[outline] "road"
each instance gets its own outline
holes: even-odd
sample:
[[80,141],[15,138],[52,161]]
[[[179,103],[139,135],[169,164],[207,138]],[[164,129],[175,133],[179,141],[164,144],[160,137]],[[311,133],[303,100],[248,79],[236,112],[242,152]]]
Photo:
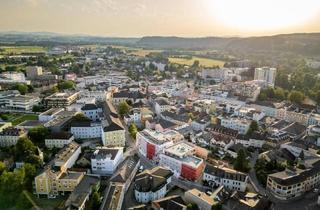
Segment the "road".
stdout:
[[257,150],[252,154],[252,158],[250,160],[250,164],[251,168],[248,175],[249,175],[249,179],[253,187],[256,191],[258,193],[262,195],[266,195],[266,191],[264,187],[260,185],[260,184],[256,176],[255,170],[254,167],[258,158],[259,154]]

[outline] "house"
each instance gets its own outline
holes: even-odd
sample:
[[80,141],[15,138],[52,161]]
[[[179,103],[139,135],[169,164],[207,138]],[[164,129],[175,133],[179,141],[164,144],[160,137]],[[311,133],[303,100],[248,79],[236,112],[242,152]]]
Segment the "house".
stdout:
[[21,129],[13,127],[8,127],[4,129],[0,133],[0,147],[8,147],[14,145],[16,145],[19,139],[27,136],[27,132],[23,129]]
[[110,115],[111,120],[110,124],[103,129],[103,139],[102,139],[104,147],[105,146],[109,146],[124,147],[125,145],[125,132],[126,132],[121,122],[118,118],[111,116]]
[[244,118],[232,118],[234,117],[228,118],[224,118],[224,116],[221,120],[221,126],[232,129],[237,131],[241,134],[246,134],[248,132],[251,122],[251,120],[248,120]]
[[71,127],[70,131],[74,136],[75,139],[101,139],[103,131],[102,128],[101,123],[97,122],[91,122],[90,120],[87,120],[83,121],[75,121],[71,123]]
[[179,210],[187,210],[187,206],[183,199],[182,200],[181,196],[175,195],[166,197],[156,200],[152,201],[152,208],[156,210],[170,209]]
[[255,193],[250,192],[246,193],[238,191],[235,191],[225,202],[224,200],[223,209],[230,210],[236,209],[239,210],[269,210],[271,205],[271,203],[267,198]]
[[49,148],[62,148],[67,145],[71,143],[74,139],[74,138],[73,134],[66,132],[61,132],[57,133],[51,133],[47,138],[46,136],[45,142],[45,146]]
[[162,97],[157,99],[156,98],[154,105],[155,112],[157,115],[161,115],[159,114],[162,113],[162,112],[170,110],[171,107],[167,99]]
[[215,200],[214,199],[205,193],[200,191],[197,189],[192,189],[187,191],[186,191],[184,196],[185,198],[186,203],[192,203],[197,204],[197,205],[199,208],[199,210],[211,210],[212,206],[218,202],[213,201]]
[[93,121],[99,121],[100,119],[101,114],[102,110],[101,108],[98,108],[96,104],[85,104],[81,109],[81,110],[85,116]]
[[38,120],[41,122],[47,122],[54,119],[60,112],[64,111],[64,109],[62,108],[50,108],[50,109],[42,113],[38,116]]
[[102,175],[110,175],[114,173],[118,166],[123,160],[123,148],[99,148],[93,152],[91,159],[91,165],[92,173]]
[[204,173],[203,180],[208,182],[209,184],[210,185],[215,187],[222,186],[230,190],[234,190],[244,192],[246,189],[248,182],[248,178],[247,174],[222,166],[218,166],[209,164],[207,164],[205,168]]
[[135,198],[138,202],[143,203],[147,203],[164,197],[168,190],[168,186],[166,185],[170,184],[173,173],[169,170],[161,167],[156,167],[150,170],[146,170],[141,173],[137,175],[136,175],[134,183],[134,192]]

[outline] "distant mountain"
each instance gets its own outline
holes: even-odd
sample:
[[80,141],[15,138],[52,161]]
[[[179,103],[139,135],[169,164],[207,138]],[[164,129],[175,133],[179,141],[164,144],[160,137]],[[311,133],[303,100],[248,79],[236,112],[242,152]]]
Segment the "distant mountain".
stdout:
[[135,44],[140,38],[132,38],[110,37],[91,36],[87,35],[69,35],[47,32],[18,32],[12,31],[10,32],[0,32],[0,43],[13,43],[22,44],[26,43],[31,44],[60,44],[58,43],[65,44],[120,44]]
[[168,49],[172,48],[191,49],[206,49],[227,50],[249,52],[290,52],[302,54],[320,54],[320,33],[302,33],[300,34],[286,34],[270,36],[254,37],[241,38],[235,37],[216,37],[194,38],[166,37],[153,36],[151,37],[144,37],[140,39],[137,43],[137,45],[142,47],[161,48]]

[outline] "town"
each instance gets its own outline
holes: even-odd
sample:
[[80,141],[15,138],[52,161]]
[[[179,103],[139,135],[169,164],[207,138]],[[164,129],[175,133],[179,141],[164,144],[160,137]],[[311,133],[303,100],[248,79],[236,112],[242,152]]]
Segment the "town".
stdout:
[[[275,66],[256,65],[249,60],[230,60],[221,65],[205,66],[196,59],[191,65],[181,64],[162,51],[135,49],[111,45],[57,45],[44,52],[34,52],[19,54],[3,52],[1,57],[0,94],[0,195],[1,209],[86,209],[119,210],[158,209],[243,210],[292,209],[293,204],[299,209],[319,209],[320,201],[319,189],[320,181],[320,110],[317,104],[317,94],[306,96],[299,90],[288,91],[277,77],[284,77]],[[309,61],[305,65],[312,69]]]

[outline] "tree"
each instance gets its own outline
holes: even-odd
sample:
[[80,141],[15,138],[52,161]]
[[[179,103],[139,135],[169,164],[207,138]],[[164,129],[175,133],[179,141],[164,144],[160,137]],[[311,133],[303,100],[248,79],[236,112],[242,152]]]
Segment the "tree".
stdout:
[[16,209],[21,210],[29,209],[33,206],[32,205],[28,199],[27,200],[26,194],[22,192],[22,194],[21,192],[16,202]]
[[219,203],[212,205],[211,210],[222,210],[222,205]]
[[37,148],[30,139],[29,139],[25,137],[19,139],[15,147],[15,157],[16,161],[22,161],[25,163],[30,163],[35,165],[38,166],[41,164],[41,161],[39,157],[36,153],[37,152]]
[[25,95],[28,91],[28,86],[23,84],[19,84],[14,88],[19,91],[21,95]]
[[74,116],[73,116],[72,120],[75,121],[79,122],[80,121],[92,121],[82,113],[79,113],[77,114]]
[[128,102],[122,101],[124,102],[120,102],[118,108],[120,116],[122,117],[127,114],[128,114],[129,111],[131,107],[126,103]]
[[199,208],[197,204],[193,203],[189,203],[187,206],[187,210],[199,210]]
[[259,126],[257,122],[256,122],[254,119],[251,123],[249,128],[246,134],[246,135],[251,136],[254,132],[259,130]]
[[192,66],[192,67],[197,68],[201,65],[200,64],[199,60],[195,60]]
[[95,189],[94,188],[88,205],[87,209],[92,210],[99,209],[101,202],[100,197],[100,193]]
[[258,97],[258,98],[259,101],[263,101],[267,100],[268,97],[267,96],[265,92],[261,92]]
[[32,164],[28,163],[25,163],[23,166],[23,168],[25,172],[24,186],[26,190],[32,191],[32,183],[36,175],[36,166]]
[[302,92],[293,90],[294,91],[291,91],[288,97],[289,100],[293,103],[301,104],[304,99],[304,94]]
[[0,175],[4,172],[6,168],[5,164],[1,161],[0,162]]
[[36,126],[38,127],[31,128],[28,133],[28,135],[31,141],[36,144],[39,145],[43,145],[46,137],[48,136],[49,132],[48,128],[47,128],[43,126]]
[[284,100],[285,98],[285,93],[283,89],[279,87],[277,87],[274,92],[275,96],[276,99],[280,100]]
[[132,137],[133,138],[135,139],[136,137],[136,135],[138,131],[137,127],[135,123],[131,123],[128,129],[130,134]]
[[245,172],[249,171],[250,167],[249,166],[249,161],[247,159],[247,155],[245,150],[244,149],[240,149],[237,156],[236,160],[234,162],[234,169],[237,170],[244,172]]
[[58,88],[59,90],[72,89],[75,87],[75,83],[72,81],[63,81],[58,83]]

